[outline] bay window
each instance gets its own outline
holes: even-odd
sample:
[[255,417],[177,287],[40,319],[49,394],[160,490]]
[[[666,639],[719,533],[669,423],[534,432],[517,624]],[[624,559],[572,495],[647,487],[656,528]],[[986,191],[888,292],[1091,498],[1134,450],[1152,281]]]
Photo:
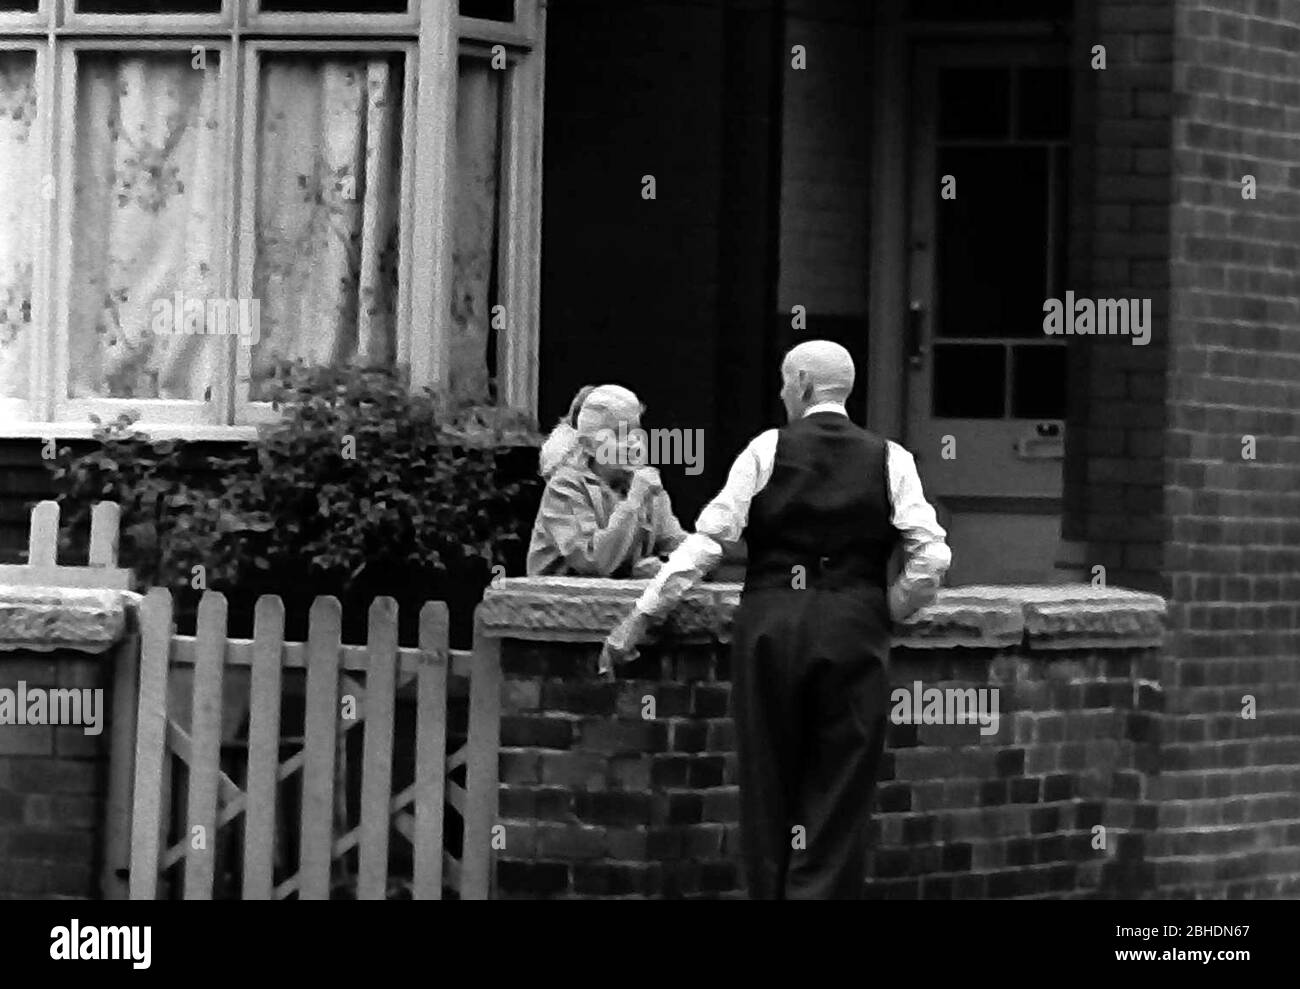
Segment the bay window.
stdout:
[[543,8],[533,0],[0,0],[0,300],[0,437],[88,435],[91,416],[138,410],[142,428],[159,435],[234,438],[275,414],[266,398],[278,361],[382,364],[406,369],[413,387],[431,386],[456,403],[501,403],[535,413]]

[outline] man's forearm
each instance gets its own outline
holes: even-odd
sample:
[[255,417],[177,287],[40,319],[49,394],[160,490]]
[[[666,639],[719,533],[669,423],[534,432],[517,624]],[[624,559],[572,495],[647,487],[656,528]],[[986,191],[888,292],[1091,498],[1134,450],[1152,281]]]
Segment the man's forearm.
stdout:
[[936,541],[920,547],[908,555],[902,572],[892,585],[889,592],[891,616],[896,620],[904,618],[935,600],[943,577],[951,563],[951,552],[945,542]]
[[663,567],[643,593],[636,606],[638,612],[652,618],[660,618],[667,614],[693,586],[697,585],[722,558],[723,550],[716,541],[700,532],[688,536],[672,553]]

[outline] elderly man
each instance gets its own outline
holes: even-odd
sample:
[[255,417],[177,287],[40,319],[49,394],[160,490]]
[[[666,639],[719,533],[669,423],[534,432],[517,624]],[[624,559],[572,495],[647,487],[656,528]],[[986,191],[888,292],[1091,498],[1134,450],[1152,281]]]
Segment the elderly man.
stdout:
[[[719,542],[746,537],[749,554],[743,596],[733,624],[732,669],[741,794],[741,834],[751,899],[851,899],[863,896],[871,803],[887,726],[890,624],[931,600],[952,559],[943,531],[924,495],[912,456],[900,446],[852,424],[844,407],[856,373],[849,352],[830,341],[809,341],[790,350],[783,363],[781,397],[790,422],[782,429],[763,432],[736,458],[722,492],[700,512],[695,531],[674,552],[640,598],[633,613],[610,634],[601,655],[602,670],[632,658],[650,622],[661,616],[722,557]],[[900,538],[906,558],[901,576],[887,588],[890,555]]]

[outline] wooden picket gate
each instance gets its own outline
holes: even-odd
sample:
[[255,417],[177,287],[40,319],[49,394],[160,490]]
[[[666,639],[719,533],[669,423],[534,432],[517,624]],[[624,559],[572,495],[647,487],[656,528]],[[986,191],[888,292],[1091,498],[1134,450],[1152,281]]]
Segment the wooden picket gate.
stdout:
[[[219,832],[243,816],[241,896],[245,899],[330,899],[335,873],[356,850],[355,897],[380,900],[389,894],[390,834],[402,835],[412,846],[411,897],[439,899],[447,887],[464,899],[488,899],[492,885],[491,832],[497,813],[500,665],[495,640],[477,637],[474,652],[449,651],[446,604],[431,601],[421,610],[418,648],[399,648],[396,601],[378,597],[370,608],[367,646],[342,645],[340,603],[333,597],[317,598],[311,610],[307,643],[284,642],[284,606],[277,596],[264,596],[257,601],[252,640],[227,639],[227,601],[222,594],[209,591],[200,599],[195,636],[174,635],[172,597],[166,589],[154,588],[143,599],[138,670],[120,669],[118,682],[128,690],[138,680],[136,723],[112,726],[134,734],[129,850],[129,897],[157,899],[163,876],[180,863],[184,899],[212,898]],[[246,783],[241,786],[222,769],[223,676],[235,669],[248,676]],[[297,870],[276,878],[277,802],[283,782],[300,773]],[[339,761],[345,735],[363,725],[359,824],[339,825]],[[415,708],[414,778],[393,793],[395,699],[413,692]],[[303,738],[288,741],[281,736],[282,682],[287,671],[305,672]],[[466,743],[447,753],[448,675],[469,677],[469,714]],[[191,717],[188,731],[169,708],[169,678],[188,668],[192,677]],[[173,757],[189,767],[184,817],[178,828],[171,819]],[[463,850],[458,859],[445,848],[444,803],[463,819]],[[356,717],[345,717],[343,701],[352,698]],[[286,760],[281,758],[285,743],[301,745]],[[464,765],[465,785],[448,778]]]

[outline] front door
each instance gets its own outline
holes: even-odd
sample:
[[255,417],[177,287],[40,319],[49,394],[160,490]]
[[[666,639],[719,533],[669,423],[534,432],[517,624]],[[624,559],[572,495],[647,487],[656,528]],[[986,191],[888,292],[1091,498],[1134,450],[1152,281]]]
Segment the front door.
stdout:
[[1070,86],[1064,48],[1041,45],[936,45],[919,47],[915,60],[909,253],[910,320],[907,328],[906,439],[918,458],[929,498],[937,503],[955,555],[949,583],[1041,583],[1050,581],[1059,544],[1066,384],[1066,353],[1062,341],[1043,333],[1044,301],[1064,297],[1066,268]]

